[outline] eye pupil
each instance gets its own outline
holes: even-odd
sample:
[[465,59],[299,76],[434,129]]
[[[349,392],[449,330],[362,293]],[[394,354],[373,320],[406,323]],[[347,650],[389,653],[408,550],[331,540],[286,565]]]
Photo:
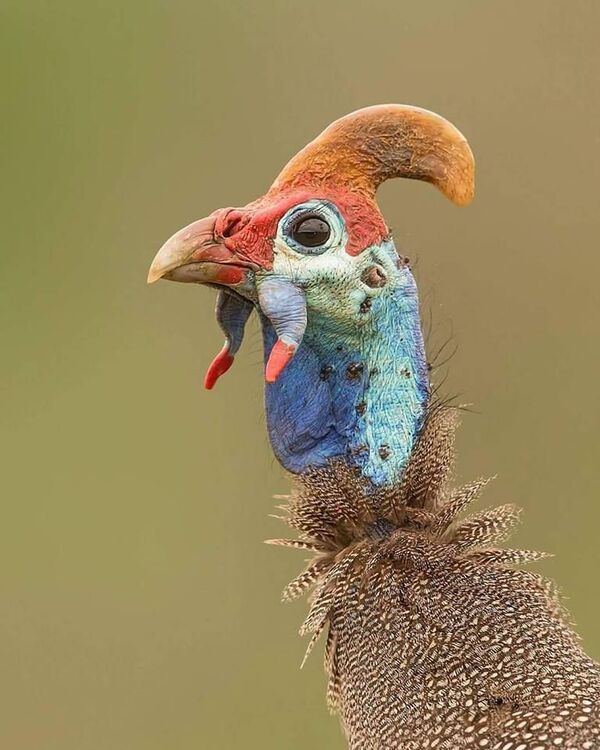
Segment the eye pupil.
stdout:
[[292,227],[291,236],[296,242],[305,247],[317,247],[326,243],[330,236],[331,232],[330,228],[326,221],[320,216],[304,216]]

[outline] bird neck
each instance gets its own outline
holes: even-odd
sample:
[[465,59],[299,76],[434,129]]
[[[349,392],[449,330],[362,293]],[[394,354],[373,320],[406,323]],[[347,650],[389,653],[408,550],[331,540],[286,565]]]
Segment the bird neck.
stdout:
[[[377,296],[371,297],[366,316],[360,324],[332,326],[330,318],[309,310],[306,334],[293,361],[277,382],[266,386],[266,410],[269,435],[276,457],[290,472],[301,474],[339,458],[358,467],[363,475],[377,485],[392,484],[401,477],[424,420],[429,391],[428,375],[419,315],[418,297],[415,281],[408,267],[394,264],[394,271],[385,289]],[[275,340],[275,333],[267,320],[263,318],[264,351],[269,352]]]

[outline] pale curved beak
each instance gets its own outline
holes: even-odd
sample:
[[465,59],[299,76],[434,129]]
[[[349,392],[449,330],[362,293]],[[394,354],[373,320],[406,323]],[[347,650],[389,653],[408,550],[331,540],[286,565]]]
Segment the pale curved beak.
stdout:
[[228,285],[240,284],[245,278],[250,264],[242,260],[215,237],[216,216],[211,216],[194,222],[175,233],[160,249],[151,264],[146,281],[151,284],[162,278],[177,281],[196,283],[214,283]]

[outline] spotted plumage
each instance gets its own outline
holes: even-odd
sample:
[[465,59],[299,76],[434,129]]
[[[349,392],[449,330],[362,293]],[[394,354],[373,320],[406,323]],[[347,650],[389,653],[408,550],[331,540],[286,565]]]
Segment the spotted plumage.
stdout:
[[[284,589],[283,600],[298,598],[312,588],[311,605],[300,632],[310,637],[308,652],[323,631],[327,632],[325,660],[328,705],[340,718],[352,750],[484,748],[488,750],[594,749],[600,747],[600,669],[583,653],[553,584],[535,573],[513,567],[543,559],[543,552],[497,548],[519,521],[519,510],[510,504],[460,517],[488,482],[482,478],[458,490],[448,487],[457,414],[450,408],[438,408],[428,420],[403,483],[375,492],[353,469],[335,464],[298,478],[286,508],[288,524],[300,533],[302,548],[316,552],[304,571]],[[271,540],[277,544],[293,545],[293,540]]]

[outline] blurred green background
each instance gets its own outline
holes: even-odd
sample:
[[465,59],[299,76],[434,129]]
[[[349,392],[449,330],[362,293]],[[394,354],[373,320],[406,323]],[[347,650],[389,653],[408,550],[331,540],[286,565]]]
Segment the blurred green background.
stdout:
[[253,329],[233,370],[210,395],[201,389],[202,373],[221,343],[209,290],[165,283],[146,288],[145,272],[157,248],[175,229],[221,206],[242,205],[263,192],[286,160],[331,120],[357,107],[380,102],[408,102],[439,111],[466,133],[478,160],[478,197],[470,209],[458,211],[428,186],[410,182],[386,184],[380,201],[400,247],[415,261],[426,318],[432,317],[431,349],[451,334],[459,349],[451,361],[445,389],[475,406],[460,430],[458,480],[499,473],[484,501],[514,500],[528,509],[518,543],[557,553],[542,569],[558,579],[588,651],[599,657],[598,532],[599,317],[598,186],[600,179],[599,4],[590,0],[363,2],[187,1],[85,2],[0,0],[2,120],[1,382],[2,518],[0,525],[0,747],[14,750],[190,750],[194,748],[344,748],[337,723],[325,710],[320,656],[298,671],[304,645],[296,635],[306,604],[281,607],[278,593],[302,563],[303,555],[261,545],[284,530],[270,517],[273,493],[285,492],[289,483],[271,456],[263,425],[259,336]]

